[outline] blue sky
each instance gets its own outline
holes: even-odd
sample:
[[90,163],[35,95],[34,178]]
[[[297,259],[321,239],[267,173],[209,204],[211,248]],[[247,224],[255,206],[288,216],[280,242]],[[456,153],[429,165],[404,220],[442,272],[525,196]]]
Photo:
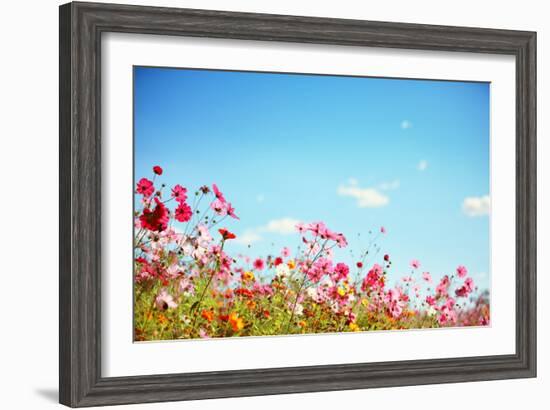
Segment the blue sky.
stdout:
[[191,189],[216,183],[236,209],[241,221],[229,221],[224,225],[239,236],[239,240],[226,245],[230,252],[261,256],[276,253],[285,245],[297,246],[299,237],[286,229],[295,221],[325,221],[330,228],[347,235],[349,248],[336,253],[336,258],[351,263],[356,259],[349,252],[360,253],[369,242],[369,230],[376,232],[384,225],[388,233],[380,238],[381,254],[389,253],[393,261],[390,277],[397,278],[410,272],[409,261],[419,259],[422,271],[430,271],[435,278],[452,273],[459,264],[465,265],[480,288],[489,288],[489,221],[488,210],[489,178],[489,83],[483,83],[392,79],[135,67],[134,74],[135,178],[150,177],[152,165],[161,165],[165,171],[161,180],[169,185],[179,183]]

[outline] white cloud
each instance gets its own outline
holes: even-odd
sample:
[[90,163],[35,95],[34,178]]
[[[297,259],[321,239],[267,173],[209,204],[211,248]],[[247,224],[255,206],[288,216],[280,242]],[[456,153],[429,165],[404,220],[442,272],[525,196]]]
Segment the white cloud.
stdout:
[[409,129],[412,128],[412,124],[411,122],[407,120],[403,120],[400,125],[403,130]]
[[478,197],[469,197],[465,198],[462,205],[462,209],[465,214],[471,217],[487,215],[490,213],[490,199],[489,195]]
[[394,180],[389,182],[384,182],[379,185],[379,188],[382,190],[394,190],[400,187],[400,181],[398,180]]
[[250,245],[254,243],[262,240],[262,238],[258,233],[253,230],[247,230],[242,233],[242,234],[236,236],[238,237],[234,239],[234,242],[245,245]]
[[282,234],[282,235],[286,234],[290,234],[296,232],[296,225],[301,221],[291,218],[285,218],[274,220],[269,221],[266,225],[260,228],[261,231]]
[[358,185],[358,180],[356,178],[350,177],[348,180],[349,185]]
[[428,161],[424,160],[422,160],[418,163],[417,168],[419,171],[423,171],[427,169],[428,167]]
[[370,207],[381,207],[387,205],[389,202],[389,198],[374,188],[362,188],[357,185],[340,185],[337,190],[338,195],[344,196],[348,196],[357,199],[357,206],[361,208]]
[[249,245],[263,240],[261,233],[274,233],[282,235],[292,234],[296,232],[296,226],[300,221],[287,217],[269,221],[266,225],[246,230],[237,237],[234,242],[245,245]]

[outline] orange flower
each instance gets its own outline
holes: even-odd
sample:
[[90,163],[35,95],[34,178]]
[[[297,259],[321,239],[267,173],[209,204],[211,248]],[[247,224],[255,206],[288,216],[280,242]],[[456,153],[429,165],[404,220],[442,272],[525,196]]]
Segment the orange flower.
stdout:
[[306,322],[302,320],[298,322],[298,326],[303,327],[307,326],[306,325]]
[[158,317],[158,321],[162,324],[164,324],[168,322],[168,318],[162,314],[159,314]]
[[214,313],[210,310],[203,310],[201,314],[202,318],[206,319],[209,323],[212,322],[212,321],[214,317]]
[[235,331],[236,332],[242,329],[243,329],[244,325],[243,319],[237,316],[239,315],[235,312],[232,312],[229,316],[229,322],[234,332]]
[[246,302],[248,308],[252,310],[256,307],[256,302],[252,300],[250,300]]

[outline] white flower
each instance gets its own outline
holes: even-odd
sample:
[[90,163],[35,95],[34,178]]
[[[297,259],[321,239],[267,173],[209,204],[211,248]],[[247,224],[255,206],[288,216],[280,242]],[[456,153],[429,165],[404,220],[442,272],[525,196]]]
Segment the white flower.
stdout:
[[320,286],[324,287],[329,288],[334,286],[334,282],[332,280],[329,276],[326,276],[321,280],[320,285]]
[[176,278],[178,275],[183,269],[176,263],[175,263],[171,265],[166,269],[166,272],[169,278]]
[[290,271],[288,266],[287,265],[287,264],[282,263],[276,266],[276,276],[279,278],[285,278],[289,275]]
[[295,307],[294,308],[294,314],[297,316],[301,316],[303,313],[303,307],[300,303],[296,303]]
[[317,296],[317,292],[316,288],[311,287],[306,290],[306,293],[310,298],[315,300]]
[[191,255],[194,249],[194,247],[192,239],[188,236],[185,236],[181,239],[183,239],[181,243],[181,250],[183,251],[184,255],[189,256]]

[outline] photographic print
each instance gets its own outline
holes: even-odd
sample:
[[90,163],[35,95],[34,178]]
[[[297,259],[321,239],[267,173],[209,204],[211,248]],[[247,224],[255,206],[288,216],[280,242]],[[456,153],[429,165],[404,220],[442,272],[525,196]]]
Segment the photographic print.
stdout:
[[489,235],[490,213],[490,83],[294,73],[277,73],[134,66],[134,185],[133,236],[134,341],[141,341],[421,329],[490,325],[490,288],[491,280]]

